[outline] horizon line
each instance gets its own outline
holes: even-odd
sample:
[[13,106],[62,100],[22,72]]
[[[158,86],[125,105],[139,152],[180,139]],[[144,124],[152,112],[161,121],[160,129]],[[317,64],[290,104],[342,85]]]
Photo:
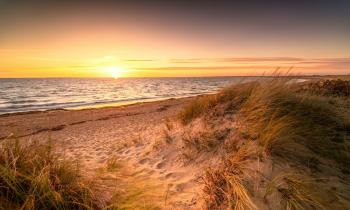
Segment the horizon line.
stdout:
[[[117,78],[109,77],[0,77],[0,79],[133,79],[154,78],[208,78],[229,77],[276,77],[273,75],[225,75],[221,76],[174,76],[162,77],[164,76],[158,77],[147,76],[145,77],[121,77]],[[299,74],[293,75],[279,75],[277,76],[284,77],[307,77],[328,76],[350,76],[350,72],[349,74],[314,74],[310,75],[306,74],[302,74],[298,75]]]

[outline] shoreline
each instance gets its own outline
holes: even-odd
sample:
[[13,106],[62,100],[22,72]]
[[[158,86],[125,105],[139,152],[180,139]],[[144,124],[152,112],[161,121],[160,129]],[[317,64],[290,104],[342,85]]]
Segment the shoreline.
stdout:
[[[20,138],[34,136],[41,133],[45,133],[53,131],[60,131],[69,127],[90,123],[89,127],[98,128],[95,122],[102,122],[119,118],[145,115],[146,116],[156,112],[160,118],[164,118],[163,113],[173,108],[177,110],[179,106],[181,106],[194,98],[199,96],[192,96],[190,97],[172,98],[155,101],[139,102],[128,104],[109,105],[101,107],[88,107],[80,109],[54,109],[43,111],[34,111],[0,114],[0,140],[4,139],[13,134]],[[177,113],[177,111],[173,111],[169,114],[173,115]],[[66,133],[65,136],[70,136],[70,133]],[[73,132],[76,133],[75,129]]]
[[134,100],[119,102],[106,103],[102,103],[91,105],[83,105],[70,107],[62,108],[55,108],[44,110],[34,110],[24,111],[14,112],[4,113],[0,114],[0,118],[4,117],[20,115],[33,114],[42,113],[46,113],[56,111],[79,111],[84,110],[99,109],[108,108],[119,107],[123,107],[135,105],[142,104],[172,100],[182,99],[193,98],[208,95],[215,94],[219,92],[219,89],[218,91],[199,94],[195,94],[190,96],[181,96],[157,98],[153,98],[138,100]]
[[[187,98],[194,98],[200,96],[211,94],[216,94],[214,93],[203,93],[205,94],[201,94],[190,96],[178,96],[167,98],[168,97],[158,98],[153,98],[137,100],[125,101],[121,102],[103,103],[92,105],[85,105],[74,107],[63,108],[63,110],[79,110],[98,109],[103,108],[122,107],[129,106],[133,105],[149,103],[156,102],[160,102],[170,100],[182,99]],[[45,111],[49,111],[51,110],[47,110]]]
[[23,115],[31,114],[48,113],[58,111],[76,111],[91,110],[95,110],[109,108],[124,107],[142,104],[161,102],[171,100],[193,98],[206,95],[214,94],[216,93],[205,93],[207,94],[202,94],[190,96],[181,96],[177,97],[152,99],[139,100],[122,102],[108,103],[104,103],[92,105],[85,105],[73,107],[61,108],[56,108],[44,110],[36,110],[24,111],[14,112],[4,113],[0,114],[0,118],[5,117]]

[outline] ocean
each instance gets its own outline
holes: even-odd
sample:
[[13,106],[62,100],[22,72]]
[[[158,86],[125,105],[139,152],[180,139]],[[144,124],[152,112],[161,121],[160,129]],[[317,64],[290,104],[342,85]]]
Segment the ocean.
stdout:
[[216,92],[223,87],[231,84],[249,80],[253,80],[257,78],[251,77],[247,78],[243,77],[208,77],[206,78],[130,78],[108,79],[72,78],[16,79],[0,79],[0,114],[19,112],[58,109],[83,108],[131,103],[160,100],[164,99],[184,97]]

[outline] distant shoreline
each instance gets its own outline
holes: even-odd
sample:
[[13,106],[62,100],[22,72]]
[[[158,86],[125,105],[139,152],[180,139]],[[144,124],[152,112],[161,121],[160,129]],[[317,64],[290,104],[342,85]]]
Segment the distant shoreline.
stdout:
[[[237,75],[233,76],[202,76],[182,77],[122,77],[118,79],[168,79],[175,78],[173,79],[190,78],[223,78],[242,77],[251,78],[256,77],[271,78],[276,76],[270,75],[248,75],[242,76]],[[0,80],[5,79],[106,79],[115,80],[114,78],[108,77],[0,77]],[[319,75],[315,74],[317,75],[285,75],[287,76],[281,75],[282,77],[301,78],[319,78],[346,77],[350,77],[350,74],[339,74]]]

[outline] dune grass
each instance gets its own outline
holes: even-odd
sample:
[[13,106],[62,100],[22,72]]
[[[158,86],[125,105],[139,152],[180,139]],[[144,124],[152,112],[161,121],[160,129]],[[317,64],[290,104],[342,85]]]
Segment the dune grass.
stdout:
[[244,185],[244,179],[243,172],[246,168],[247,164],[251,161],[250,158],[254,151],[248,146],[243,146],[235,155],[229,154],[224,158],[223,164],[219,167],[215,169],[210,169],[206,171],[204,178],[204,187],[203,191],[205,195],[205,204],[207,209],[233,209],[237,210],[252,209],[258,209],[251,199],[251,195]]
[[285,206],[287,210],[293,210],[314,209],[325,209],[321,203],[322,199],[318,197],[316,193],[317,191],[316,185],[315,185],[313,180],[311,180],[307,177],[299,174],[291,173],[280,173],[269,183],[267,187],[265,196],[268,196],[272,194],[277,192],[281,194],[282,199],[280,202]]
[[350,125],[348,119],[350,113],[348,109],[336,103],[329,103],[330,98],[334,101],[341,100],[332,96],[316,96],[310,93],[297,94],[294,88],[282,80],[265,83],[261,82],[247,99],[241,106],[239,113],[250,136],[254,136],[267,152],[282,156],[288,151],[294,153],[296,149],[292,146],[303,145],[315,153],[334,160],[344,168],[349,169],[349,146],[348,142],[350,135]]
[[113,156],[114,157],[109,158],[106,163],[106,170],[110,172],[113,171],[115,171],[121,168],[122,166],[123,165],[119,162],[118,158]]
[[[79,162],[67,160],[63,157],[55,153],[53,144],[50,140],[44,143],[39,143],[38,141],[24,142],[17,139],[8,139],[0,146],[0,210],[17,209],[85,209],[161,209],[154,203],[154,199],[163,196],[158,192],[160,188],[155,187],[155,184],[136,179],[129,175],[125,176],[122,175],[126,170],[123,165],[116,157],[112,157],[107,160],[104,168],[99,169],[100,174],[97,174],[94,180],[82,176],[82,172],[78,163]],[[97,195],[105,192],[98,186],[102,183],[108,183],[114,190],[114,195],[111,200],[99,200],[105,195]],[[118,176],[118,179],[111,178],[110,174]],[[157,190],[158,193],[152,194]]]
[[[297,143],[305,145],[316,153],[332,158],[346,167],[350,164],[348,155],[349,149],[348,141],[350,134],[350,121],[349,100],[346,105],[342,104],[343,99],[332,96],[323,96],[315,95],[309,92],[299,93],[296,91],[295,84],[291,84],[288,79],[281,78],[270,80],[266,80],[244,84],[235,85],[225,89],[215,97],[214,96],[202,97],[195,100],[185,108],[182,113],[197,113],[195,114],[180,114],[182,121],[188,123],[200,116],[217,116],[219,112],[224,114],[230,114],[235,113],[242,125],[241,130],[249,140],[257,140],[267,153],[278,153],[288,148],[283,145],[288,145]],[[198,106],[198,104],[211,104],[203,107],[211,107],[211,109]],[[224,112],[219,110],[224,108]],[[200,144],[196,146],[200,149]]]
[[222,171],[212,170],[208,170],[205,176],[205,184],[204,193],[206,194],[205,198],[207,209],[233,209],[237,210],[252,209],[258,209],[253,202],[250,197],[249,193],[243,184],[241,179],[236,175],[229,173],[223,173]]
[[[318,158],[333,162],[334,170],[340,171],[345,174],[349,174],[350,170],[350,101],[343,93],[347,93],[348,83],[338,82],[326,82],[325,91],[321,90],[316,92],[311,88],[304,88],[300,91],[301,86],[284,77],[277,77],[273,79],[268,79],[242,84],[234,85],[225,89],[216,95],[198,98],[184,108],[180,116],[181,121],[186,125],[191,123],[198,117],[209,123],[216,122],[217,118],[223,118],[228,115],[234,115],[239,125],[237,132],[244,136],[243,146],[252,142],[257,145],[255,159],[261,155],[266,155],[279,164],[291,164],[306,168],[310,167],[310,157],[312,157],[312,163],[316,163],[311,167],[317,168],[319,163]],[[228,148],[222,165],[215,169],[210,170],[205,177],[205,189],[206,205],[208,209],[220,209],[227,208],[236,209],[253,208],[253,202],[246,196],[250,195],[244,188],[244,177],[241,171],[235,170],[243,165],[238,159],[242,159],[241,147],[239,145],[236,149]],[[278,192],[283,196],[281,197],[293,198],[285,200],[284,205],[286,209],[301,209],[305,206],[319,210],[321,205],[312,194],[308,194],[304,191],[301,177],[293,175],[274,180],[277,182],[282,180],[289,185]],[[201,144],[202,140],[186,141],[191,143]],[[237,141],[234,139],[225,139],[226,144],[231,141]],[[202,148],[199,144],[194,148]],[[306,87],[314,87],[312,84]],[[338,89],[337,84],[341,85]]]
[[37,142],[33,142],[24,144],[17,139],[9,139],[1,144],[0,149],[0,209],[90,209],[97,208],[99,204],[92,192],[89,181],[85,180],[80,176],[80,172],[77,163],[60,159],[60,157],[54,153],[52,143],[41,144]]
[[195,118],[199,116],[203,113],[207,112],[208,110],[216,105],[217,99],[216,95],[209,95],[205,96],[199,97],[194,100],[179,113],[179,119],[183,122],[181,123],[186,124],[190,122]]

